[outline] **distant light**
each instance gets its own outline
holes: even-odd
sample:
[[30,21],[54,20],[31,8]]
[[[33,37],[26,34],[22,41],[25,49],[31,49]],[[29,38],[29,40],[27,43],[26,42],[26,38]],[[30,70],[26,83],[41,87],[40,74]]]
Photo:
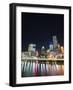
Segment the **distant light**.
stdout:
[[44,45],[43,47],[42,45],[42,49],[45,49]]

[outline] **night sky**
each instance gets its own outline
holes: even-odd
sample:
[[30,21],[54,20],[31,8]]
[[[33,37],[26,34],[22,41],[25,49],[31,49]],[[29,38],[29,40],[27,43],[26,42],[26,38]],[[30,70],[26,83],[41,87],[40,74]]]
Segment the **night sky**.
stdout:
[[27,51],[28,47],[29,44],[32,43],[36,44],[36,47],[39,51],[43,45],[44,46],[45,46],[46,49],[50,47],[49,46],[50,42],[52,42],[52,36],[55,35],[57,36],[58,41],[60,45],[63,45],[64,41],[64,15],[54,14],[42,14],[28,13],[22,13],[22,51]]

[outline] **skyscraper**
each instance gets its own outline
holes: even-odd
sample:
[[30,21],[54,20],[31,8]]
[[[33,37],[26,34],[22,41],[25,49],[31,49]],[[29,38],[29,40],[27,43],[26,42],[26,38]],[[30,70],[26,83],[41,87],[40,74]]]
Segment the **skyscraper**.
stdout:
[[53,45],[54,51],[57,51],[58,49],[58,44],[57,37],[55,36],[53,36]]

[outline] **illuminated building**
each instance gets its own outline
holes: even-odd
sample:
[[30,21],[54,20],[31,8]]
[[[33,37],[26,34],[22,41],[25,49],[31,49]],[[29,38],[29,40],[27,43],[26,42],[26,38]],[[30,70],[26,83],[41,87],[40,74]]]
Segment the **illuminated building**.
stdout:
[[65,47],[61,46],[61,53],[64,54],[64,48]]
[[36,44],[29,44],[28,49],[29,52],[33,51],[34,53],[36,49]]
[[58,52],[61,53],[61,47],[59,43],[58,46]]
[[46,56],[46,51],[44,46],[42,46],[40,56],[43,58],[47,57]]
[[26,52],[22,52],[21,55],[22,58],[30,56],[30,52],[24,51]]
[[37,51],[35,51],[36,55],[37,58],[39,56],[39,52]]
[[54,51],[57,51],[58,49],[58,44],[57,37],[55,36],[53,36],[53,45]]
[[47,49],[46,50],[44,46],[42,46],[40,51],[36,50],[36,44],[29,44],[28,47],[28,51],[22,52],[21,57],[27,57],[31,58],[35,57],[37,58],[41,58],[44,59],[42,58],[48,59],[46,58],[50,59],[54,59],[55,57],[55,59],[59,58],[57,59],[61,58],[59,59],[64,58],[64,48],[62,45],[61,47],[57,40],[57,37],[55,36],[53,36],[53,43],[52,41],[49,45],[49,48]]
[[36,51],[35,53],[36,49],[36,44],[29,44],[28,47],[28,51],[31,57],[32,56],[36,56]]
[[50,51],[53,51],[53,43],[50,43],[49,48]]
[[54,55],[51,53],[50,52],[47,56],[48,60],[53,60],[54,59]]
[[49,53],[50,51],[50,49],[47,49],[46,52]]

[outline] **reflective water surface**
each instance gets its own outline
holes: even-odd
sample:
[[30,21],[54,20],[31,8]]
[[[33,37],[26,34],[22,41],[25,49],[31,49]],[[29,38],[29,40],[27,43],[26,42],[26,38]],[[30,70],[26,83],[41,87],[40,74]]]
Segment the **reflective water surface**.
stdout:
[[42,61],[36,60],[37,61],[33,60],[23,60],[25,61],[21,61],[21,76],[24,77],[29,77],[42,76],[53,76],[64,75],[64,62],[62,61],[44,61],[40,60]]

